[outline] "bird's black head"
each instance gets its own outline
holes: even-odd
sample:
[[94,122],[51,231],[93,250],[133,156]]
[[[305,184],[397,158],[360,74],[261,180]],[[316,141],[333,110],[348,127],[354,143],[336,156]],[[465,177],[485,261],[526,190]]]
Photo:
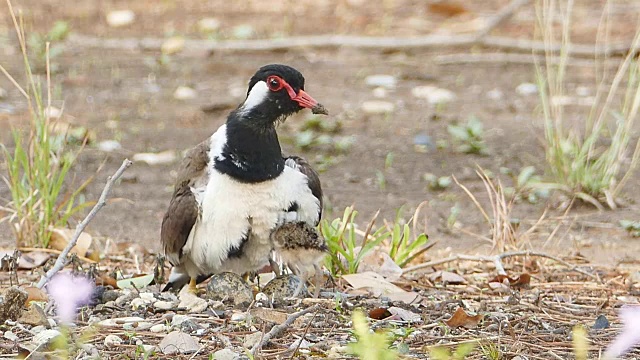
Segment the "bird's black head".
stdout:
[[289,66],[277,64],[262,66],[253,76],[250,81],[246,99],[239,108],[239,112],[252,118],[261,119],[271,123],[284,118],[305,108],[310,108],[315,114],[327,114],[327,110],[308,94],[304,90],[305,79],[300,72]]

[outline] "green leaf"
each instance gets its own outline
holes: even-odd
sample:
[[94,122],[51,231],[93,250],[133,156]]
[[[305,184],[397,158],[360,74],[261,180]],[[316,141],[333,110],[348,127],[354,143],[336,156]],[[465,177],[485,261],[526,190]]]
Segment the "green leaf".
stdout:
[[133,288],[141,289],[149,285],[154,279],[154,274],[149,274],[143,276],[125,279],[118,280],[116,283],[120,289]]

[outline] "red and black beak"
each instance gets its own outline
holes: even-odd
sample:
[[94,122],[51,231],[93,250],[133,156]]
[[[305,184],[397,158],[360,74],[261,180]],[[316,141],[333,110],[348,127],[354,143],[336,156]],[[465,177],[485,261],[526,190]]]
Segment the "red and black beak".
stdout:
[[307,93],[301,89],[297,92],[297,95],[292,87],[285,83],[285,87],[291,99],[297,102],[302,107],[311,109],[313,114],[321,114],[328,115],[328,111],[323,105],[319,103],[312,97]]

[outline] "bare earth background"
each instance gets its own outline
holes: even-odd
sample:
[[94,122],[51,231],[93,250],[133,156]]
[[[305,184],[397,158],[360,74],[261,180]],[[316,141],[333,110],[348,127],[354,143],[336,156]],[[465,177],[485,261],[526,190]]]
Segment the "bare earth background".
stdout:
[[[282,62],[296,67],[306,76],[308,92],[327,107],[332,115],[324,121],[343,121],[341,136],[354,136],[355,144],[321,175],[328,205],[325,218],[339,217],[344,207],[355,203],[363,224],[380,208],[382,217],[390,220],[403,204],[407,218],[421,201],[429,201],[423,212],[430,239],[440,241],[433,252],[485,252],[490,248],[467,232],[485,235],[490,230],[469,198],[455,185],[441,192],[429,191],[422,175],[427,172],[442,176],[453,174],[481,200],[485,202],[484,187],[474,172],[476,164],[497,174],[502,166],[517,170],[529,164],[544,172],[542,119],[537,108],[538,95],[519,95],[514,89],[524,82],[536,83],[534,64],[516,64],[499,59],[480,63],[465,60],[477,54],[497,51],[480,47],[452,47],[387,51],[346,48],[328,49],[309,48],[286,51],[187,51],[171,56],[166,65],[158,65],[159,50],[102,49],[79,46],[70,40],[55,61],[59,71],[53,76],[59,108],[64,104],[65,120],[96,132],[96,137],[75,168],[77,184],[105,165],[85,194],[87,200],[97,199],[106,177],[118,167],[124,158],[145,152],[182,151],[206,138],[224,122],[227,112],[242,101],[247,80],[260,65]],[[163,38],[173,34],[203,40],[195,24],[204,17],[216,17],[221,23],[216,39],[234,38],[234,27],[250,25],[255,38],[332,34],[389,36],[446,35],[472,33],[509,1],[465,1],[460,15],[450,17],[452,10],[431,9],[425,1],[396,0],[386,11],[381,3],[364,1],[134,1],[94,1],[24,0],[14,5],[24,13],[27,31],[46,32],[56,20],[68,21],[73,34],[103,38]],[[114,199],[88,228],[89,233],[119,242],[134,242],[159,251],[159,225],[170,196],[176,162],[152,166],[137,161],[113,192]],[[599,212],[590,207],[578,206],[570,212],[546,250],[562,254],[581,253],[596,263],[615,264],[621,261],[636,261],[640,243],[617,225],[620,219],[639,220],[639,175],[633,175],[626,192],[628,206],[616,211]],[[432,144],[449,139],[447,124],[465,122],[473,114],[484,123],[489,157],[456,153],[453,146],[421,153],[414,150],[415,135],[428,135]],[[550,207],[548,218],[528,240],[538,249],[559,222],[563,212],[554,210],[560,199],[554,198],[535,205],[518,203],[515,212],[527,229]],[[8,128],[26,123],[26,104],[6,78],[0,77],[0,85],[9,95],[0,101],[0,141],[12,147]],[[363,79],[372,74],[388,74],[398,78],[398,85],[381,100],[393,103],[396,109],[388,116],[367,114],[360,108],[364,101],[376,99]],[[578,1],[572,35],[576,43],[594,43],[604,1]],[[0,10],[0,55],[2,65],[19,78],[22,73],[21,60],[8,11]],[[632,0],[613,3],[612,42],[631,40],[640,4]],[[512,18],[491,33],[512,38],[534,38],[535,10],[531,3],[517,11]],[[576,99],[595,93],[593,65],[570,65],[569,96]],[[322,149],[303,151],[295,147],[295,135],[308,113],[290,119],[279,129],[284,150],[317,161]],[[430,85],[452,90],[458,98],[450,104],[436,108],[410,94],[412,87]],[[104,19],[109,10],[128,8],[137,13],[134,23],[124,28],[109,28]],[[459,206],[458,226],[468,232],[448,231],[446,223],[453,205]],[[173,93],[179,85],[196,89],[196,98],[176,101]],[[109,153],[96,149],[97,142],[117,139],[123,149]],[[7,224],[0,225],[0,246],[10,247],[13,239]],[[577,106],[569,109],[569,118],[578,124],[587,109]],[[460,54],[461,63],[444,64],[441,55]],[[0,198],[4,202],[10,197],[4,183],[0,183]],[[200,108],[217,104],[220,110],[204,113]],[[387,185],[381,190],[378,172],[383,174]],[[388,154],[393,153],[393,163],[385,169]]]

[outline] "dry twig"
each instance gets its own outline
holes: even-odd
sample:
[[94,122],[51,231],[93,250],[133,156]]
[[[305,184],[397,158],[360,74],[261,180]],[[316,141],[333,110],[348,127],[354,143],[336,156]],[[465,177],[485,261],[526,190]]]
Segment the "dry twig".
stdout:
[[319,309],[319,305],[315,305],[313,306],[295,313],[290,314],[287,318],[282,324],[274,326],[261,340],[252,347],[251,353],[255,356],[260,349],[274,337],[279,335],[292,325],[295,320],[304,315],[308,313],[317,311]]
[[569,268],[570,270],[578,272],[591,278],[597,281],[601,281],[597,276],[579,268],[575,265],[569,263],[555,256],[540,252],[528,250],[516,251],[506,252],[491,256],[475,255],[477,256],[460,254],[452,256],[448,258],[427,262],[410,267],[403,270],[405,274],[438,265],[455,261],[461,260],[481,262],[493,262],[499,275],[507,275],[503,265],[502,264],[502,260],[509,257],[520,256],[533,256],[547,258],[555,261]]
[[74,235],[66,246],[57,258],[53,267],[43,275],[37,285],[38,288],[42,288],[51,278],[65,266],[68,254],[73,247],[74,247],[85,228],[96,215],[100,209],[106,205],[106,199],[114,183],[119,179],[126,169],[132,165],[132,161],[125,159],[119,169],[113,175],[108,178],[105,186],[97,202],[89,213],[76,227]]

